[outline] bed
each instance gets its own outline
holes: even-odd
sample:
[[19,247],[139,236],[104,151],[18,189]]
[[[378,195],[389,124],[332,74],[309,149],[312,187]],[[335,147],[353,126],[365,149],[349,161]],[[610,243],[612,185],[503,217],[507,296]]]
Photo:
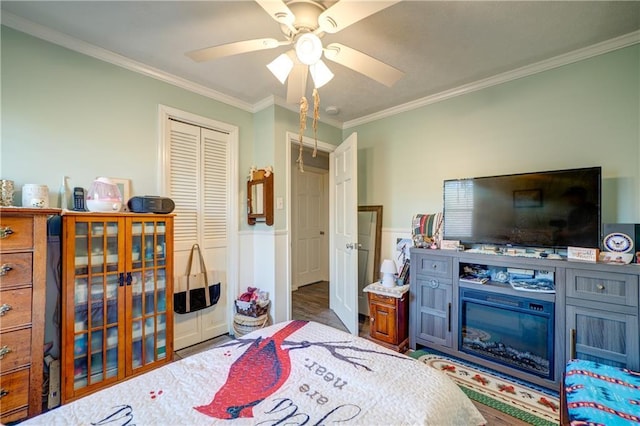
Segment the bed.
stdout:
[[422,424],[439,425],[481,425],[487,422],[460,389],[442,373],[404,355],[393,352],[362,338],[314,322],[291,321],[277,324],[252,332],[240,338],[126,381],[23,422],[27,425],[77,425],[81,424],[142,425],[256,424],[267,425],[285,424],[312,425],[336,423],[378,425]]

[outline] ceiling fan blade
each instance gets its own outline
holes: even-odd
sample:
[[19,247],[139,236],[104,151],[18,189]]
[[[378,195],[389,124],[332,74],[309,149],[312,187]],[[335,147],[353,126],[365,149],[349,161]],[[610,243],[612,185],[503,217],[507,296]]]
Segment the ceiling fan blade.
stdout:
[[262,39],[256,39],[237,42],[220,45],[187,52],[186,55],[196,62],[202,62],[217,59],[222,57],[229,56],[256,51],[270,49],[277,47],[284,44],[290,44],[290,42],[281,42],[272,38],[264,38]]
[[389,87],[393,86],[398,80],[404,76],[404,72],[382,62],[368,55],[339,43],[332,43],[327,46],[324,51],[325,58],[352,69]]
[[289,28],[293,28],[293,24],[295,21],[295,16],[285,3],[281,0],[255,0],[273,19],[282,24],[286,24]]
[[308,66],[300,63],[296,63],[288,78],[287,97],[286,101],[290,104],[299,104],[301,97],[305,94],[308,72]]
[[335,33],[367,17],[400,1],[401,0],[381,1],[342,0],[336,3],[320,14],[318,21],[321,30],[328,33]]

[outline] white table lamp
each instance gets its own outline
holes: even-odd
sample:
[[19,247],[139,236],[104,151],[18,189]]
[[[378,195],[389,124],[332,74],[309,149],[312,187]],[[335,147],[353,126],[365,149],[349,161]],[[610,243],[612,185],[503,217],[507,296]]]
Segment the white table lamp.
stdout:
[[395,279],[395,275],[397,271],[395,263],[389,259],[385,259],[382,264],[380,271],[382,274],[382,285],[385,287],[394,287],[396,284]]

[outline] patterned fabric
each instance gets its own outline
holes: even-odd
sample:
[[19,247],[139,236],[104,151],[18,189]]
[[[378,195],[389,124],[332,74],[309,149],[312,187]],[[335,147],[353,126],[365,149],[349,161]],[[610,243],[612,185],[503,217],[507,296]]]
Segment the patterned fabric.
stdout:
[[470,400],[446,375],[406,356],[387,349],[368,340],[313,322],[291,321],[277,324],[254,331],[238,339],[130,379],[25,421],[20,425],[129,425],[190,425],[340,425],[485,425],[486,421]]
[[440,241],[442,237],[442,232],[443,216],[441,212],[433,214],[417,214],[412,217],[412,234],[415,247],[425,247],[434,242],[439,246]]
[[604,425],[608,426],[627,425],[640,425],[640,373],[626,369],[605,365],[595,362],[583,360],[570,360],[566,366],[565,375],[565,389],[568,412],[571,425]]

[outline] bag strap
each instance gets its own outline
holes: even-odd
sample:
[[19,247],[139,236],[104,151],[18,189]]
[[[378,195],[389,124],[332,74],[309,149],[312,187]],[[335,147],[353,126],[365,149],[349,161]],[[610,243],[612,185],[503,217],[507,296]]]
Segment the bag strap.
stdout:
[[188,261],[186,273],[187,279],[187,287],[186,308],[187,312],[190,312],[190,278],[194,254],[197,249],[198,254],[200,267],[200,271],[203,275],[204,281],[205,296],[205,300],[206,306],[210,306],[211,304],[207,271],[205,262],[200,248],[197,243],[192,246]]

